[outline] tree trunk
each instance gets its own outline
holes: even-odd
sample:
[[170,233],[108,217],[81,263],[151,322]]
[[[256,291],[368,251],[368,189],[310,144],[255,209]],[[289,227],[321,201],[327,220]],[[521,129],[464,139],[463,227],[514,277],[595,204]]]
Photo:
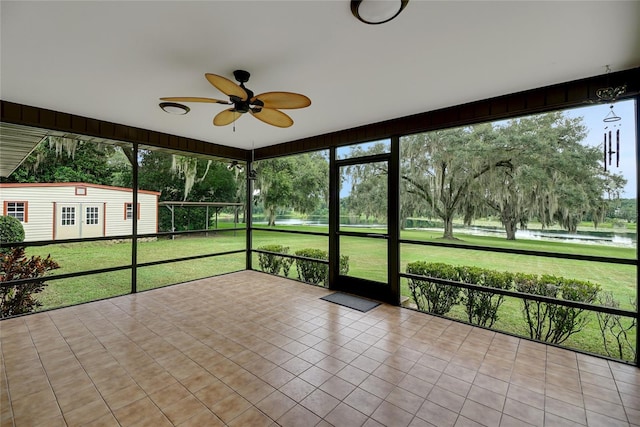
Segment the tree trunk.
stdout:
[[515,209],[509,204],[505,204],[500,212],[501,221],[505,229],[507,235],[506,240],[516,240],[515,236],[517,231],[518,219],[514,211]]
[[465,227],[471,227],[472,225],[473,220],[474,212],[470,211],[467,211],[464,216],[464,218],[463,222]]
[[444,230],[443,239],[446,239],[455,240],[454,236],[453,235],[453,217],[451,216],[447,216],[449,217],[444,218]]
[[508,220],[503,220],[503,224],[507,235],[506,240],[516,240],[517,222],[514,220],[506,219]]
[[275,226],[276,214],[276,208],[274,207],[265,207],[265,216],[268,222],[268,226]]

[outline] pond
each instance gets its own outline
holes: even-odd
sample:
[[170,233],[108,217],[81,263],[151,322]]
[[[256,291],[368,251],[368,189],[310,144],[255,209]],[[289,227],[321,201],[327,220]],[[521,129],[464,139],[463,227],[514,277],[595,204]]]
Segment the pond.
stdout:
[[[516,233],[516,239],[559,241],[569,243],[607,245],[619,247],[636,248],[637,239],[636,234],[628,232],[600,231],[579,231],[575,233],[569,233],[564,230],[522,230],[518,229]],[[461,232],[474,235],[487,236],[502,236],[507,235],[505,231],[496,227],[468,227],[470,228],[456,229],[456,232]]]
[[[516,239],[551,241],[571,243],[602,245],[630,248],[635,248],[637,243],[636,233],[623,230],[609,231],[587,231],[579,230],[575,235],[564,230],[534,229],[520,230],[516,231]],[[456,227],[454,232],[482,236],[494,236],[499,237],[506,236],[504,229],[499,227],[483,226],[474,226],[470,227]],[[318,217],[306,219],[287,217],[277,217],[276,224],[281,225],[328,226],[328,217]],[[371,223],[355,223],[346,218],[340,222],[342,226],[369,228],[385,228],[387,225]],[[417,230],[440,231],[440,227],[410,227],[406,229]],[[254,221],[254,225],[266,225],[266,221]]]

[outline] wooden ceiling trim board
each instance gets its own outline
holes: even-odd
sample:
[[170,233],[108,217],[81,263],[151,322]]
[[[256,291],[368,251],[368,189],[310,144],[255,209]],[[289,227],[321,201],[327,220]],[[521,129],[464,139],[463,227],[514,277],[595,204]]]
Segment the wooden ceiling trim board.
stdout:
[[184,141],[171,138],[172,136],[151,130],[147,130],[85,117],[0,100],[0,120],[4,122],[89,136],[94,137],[154,145],[154,140],[162,148],[174,148],[188,149],[196,154],[203,154],[234,159],[244,159],[247,151],[239,148],[225,146],[183,137]]
[[[369,125],[368,138],[362,139],[358,131],[365,126],[334,132],[334,137],[331,142],[324,141],[323,135],[304,139],[315,141],[316,149],[323,149],[335,145],[345,145],[389,137],[394,134],[410,134],[495,120],[500,120],[520,116],[582,106],[586,101],[595,99],[595,90],[602,87],[627,85],[627,90],[623,98],[630,98],[640,94],[640,67],[594,77],[517,93],[405,117]],[[274,152],[280,152],[280,146],[271,146],[259,151],[261,156],[272,157]],[[295,140],[281,144],[287,154],[295,154]],[[458,114],[459,109],[473,107],[474,117]]]
[[526,97],[521,94],[517,94],[510,96],[507,100],[507,111],[510,113],[516,113],[526,111]]
[[567,91],[567,87],[561,86],[563,87],[557,87],[549,88],[547,92],[546,100],[547,106],[554,105],[558,105],[558,106],[567,104],[567,97],[566,95]]
[[55,118],[56,128],[59,130],[73,132],[72,124],[71,115],[65,113],[57,112],[55,114]]

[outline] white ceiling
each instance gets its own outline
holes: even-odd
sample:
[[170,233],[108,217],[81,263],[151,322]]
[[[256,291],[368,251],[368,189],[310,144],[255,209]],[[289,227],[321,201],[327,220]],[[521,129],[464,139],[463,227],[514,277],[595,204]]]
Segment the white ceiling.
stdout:
[[[607,64],[614,71],[640,66],[640,1],[411,1],[397,19],[382,25],[364,25],[351,15],[349,1],[121,1],[41,2],[1,0],[0,4],[1,26],[0,97],[5,100],[242,148],[260,147],[538,87],[603,74]],[[159,96],[192,96],[226,98],[203,77],[207,71],[233,79],[234,69],[245,69],[253,75],[246,85],[257,94],[269,91],[295,91],[311,97],[312,105],[306,109],[286,110],[296,123],[287,129],[274,128],[247,115],[236,122],[236,127],[213,127],[211,118],[226,106],[214,104],[190,104],[191,112],[185,116],[169,116],[158,107]]]

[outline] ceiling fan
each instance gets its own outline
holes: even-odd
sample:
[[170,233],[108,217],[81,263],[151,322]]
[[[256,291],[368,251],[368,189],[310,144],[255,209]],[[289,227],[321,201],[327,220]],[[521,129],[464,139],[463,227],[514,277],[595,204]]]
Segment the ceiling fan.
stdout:
[[177,102],[196,102],[226,104],[234,106],[217,114],[213,120],[213,125],[220,126],[231,124],[243,114],[248,112],[259,120],[271,125],[284,128],[293,126],[293,120],[279,109],[294,109],[308,107],[311,103],[309,98],[300,94],[289,92],[267,92],[257,95],[243,85],[249,80],[250,73],[243,70],[235,70],[233,74],[239,85],[224,77],[209,73],[205,74],[206,79],[219,90],[229,97],[229,101],[200,97],[164,97],[159,99],[164,101]]

